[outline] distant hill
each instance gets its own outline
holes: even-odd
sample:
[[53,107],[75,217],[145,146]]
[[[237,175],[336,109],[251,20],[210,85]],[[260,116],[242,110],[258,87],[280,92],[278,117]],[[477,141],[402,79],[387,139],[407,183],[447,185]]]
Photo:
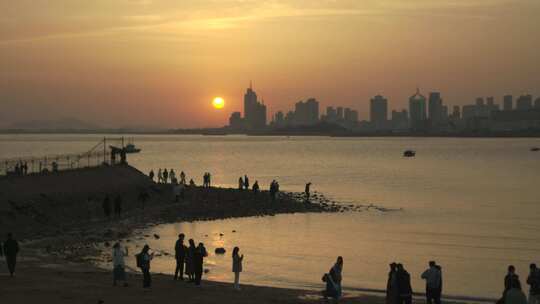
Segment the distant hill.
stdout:
[[12,124],[7,127],[7,129],[20,130],[97,130],[102,128],[98,125],[73,118],[64,118],[57,120],[36,120],[17,122]]

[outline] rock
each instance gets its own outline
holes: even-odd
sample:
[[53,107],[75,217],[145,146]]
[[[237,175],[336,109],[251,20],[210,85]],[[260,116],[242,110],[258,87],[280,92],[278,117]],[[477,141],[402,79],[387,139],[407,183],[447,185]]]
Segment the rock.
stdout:
[[232,230],[232,233],[236,233],[236,230]]
[[217,254],[225,254],[226,252],[225,248],[221,247],[217,248],[215,250],[216,255]]
[[220,233],[219,236],[222,237],[225,235],[222,233]]
[[160,236],[157,234],[155,234],[153,235],[155,239],[160,239]]
[[204,273],[206,274],[209,273],[209,269],[204,269]]

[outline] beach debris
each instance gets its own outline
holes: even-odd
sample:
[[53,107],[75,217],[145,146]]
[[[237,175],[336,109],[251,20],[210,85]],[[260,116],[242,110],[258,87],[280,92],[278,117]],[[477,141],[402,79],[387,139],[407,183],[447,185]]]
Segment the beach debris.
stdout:
[[232,233],[236,233],[236,230],[232,230]]
[[215,251],[216,254],[224,254],[226,253],[226,249],[222,247],[218,247],[220,248],[216,248]]
[[219,233],[219,236],[222,237],[225,235],[223,233]]
[[157,234],[155,234],[153,235],[155,239],[160,239],[160,236]]
[[204,269],[204,273],[206,274],[209,273],[209,269]]

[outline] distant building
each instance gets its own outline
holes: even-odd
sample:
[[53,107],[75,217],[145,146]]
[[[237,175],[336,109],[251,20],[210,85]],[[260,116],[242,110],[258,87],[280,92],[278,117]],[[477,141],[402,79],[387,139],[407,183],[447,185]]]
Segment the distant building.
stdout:
[[421,95],[418,87],[415,94],[409,98],[409,106],[410,126],[412,130],[416,131],[420,131],[425,130],[426,126],[427,115],[426,110],[426,100],[425,96]]
[[460,107],[458,106],[454,106],[453,109],[452,113],[450,117],[454,120],[462,119],[461,118],[461,114]]
[[344,119],[344,114],[343,107],[337,107],[336,116],[337,114],[337,120],[340,121]]
[[243,129],[244,127],[243,120],[240,112],[233,112],[230,117],[229,120],[229,126],[234,129]]
[[540,131],[540,110],[532,109],[527,110],[500,111],[496,111],[493,113],[491,129],[495,131],[528,131],[533,130]]
[[436,125],[440,124],[443,120],[443,109],[442,100],[439,92],[433,92],[429,94],[428,113],[428,117],[432,124],[432,125]]
[[247,129],[255,130],[260,129],[264,129],[266,126],[266,106],[262,103],[258,101],[257,96],[250,83],[250,87],[246,91],[244,98],[244,124]]
[[503,98],[503,110],[505,111],[509,111],[513,110],[513,96],[511,95],[505,95]]
[[523,95],[519,97],[516,102],[516,110],[529,110],[533,108],[532,102],[533,100],[532,95]]
[[285,126],[285,116],[283,112],[281,111],[277,111],[279,112],[275,113],[273,118],[272,125],[275,127],[281,127]]
[[350,123],[357,123],[358,121],[358,112],[349,108],[345,108],[344,111],[344,121]]
[[388,103],[387,99],[380,95],[377,95],[371,99],[370,104],[370,121],[372,125],[375,130],[380,130],[385,129],[387,125],[388,113]]
[[326,112],[325,121],[330,122],[334,122],[338,121],[338,118],[336,109],[330,106],[328,108],[327,106]]
[[295,104],[295,112],[294,116],[296,125],[316,125],[319,121],[319,102],[314,98],[310,98],[304,102],[300,101]]
[[400,111],[393,110],[391,114],[391,120],[392,130],[399,131],[405,131],[409,129],[409,122],[408,111],[404,109]]

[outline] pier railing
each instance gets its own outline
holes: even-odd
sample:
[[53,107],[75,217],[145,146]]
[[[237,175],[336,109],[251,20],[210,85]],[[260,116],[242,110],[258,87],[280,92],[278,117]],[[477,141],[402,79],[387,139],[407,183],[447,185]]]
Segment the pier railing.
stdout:
[[[107,145],[112,143],[119,147],[123,148],[126,141],[122,138],[105,138],[98,143],[87,152],[79,153],[53,155],[34,157],[16,157],[0,160],[0,176],[12,176],[34,174],[39,174],[52,172],[82,168],[95,167],[103,165],[111,165],[115,158],[112,155],[112,146]],[[127,142],[132,143],[132,139]]]

